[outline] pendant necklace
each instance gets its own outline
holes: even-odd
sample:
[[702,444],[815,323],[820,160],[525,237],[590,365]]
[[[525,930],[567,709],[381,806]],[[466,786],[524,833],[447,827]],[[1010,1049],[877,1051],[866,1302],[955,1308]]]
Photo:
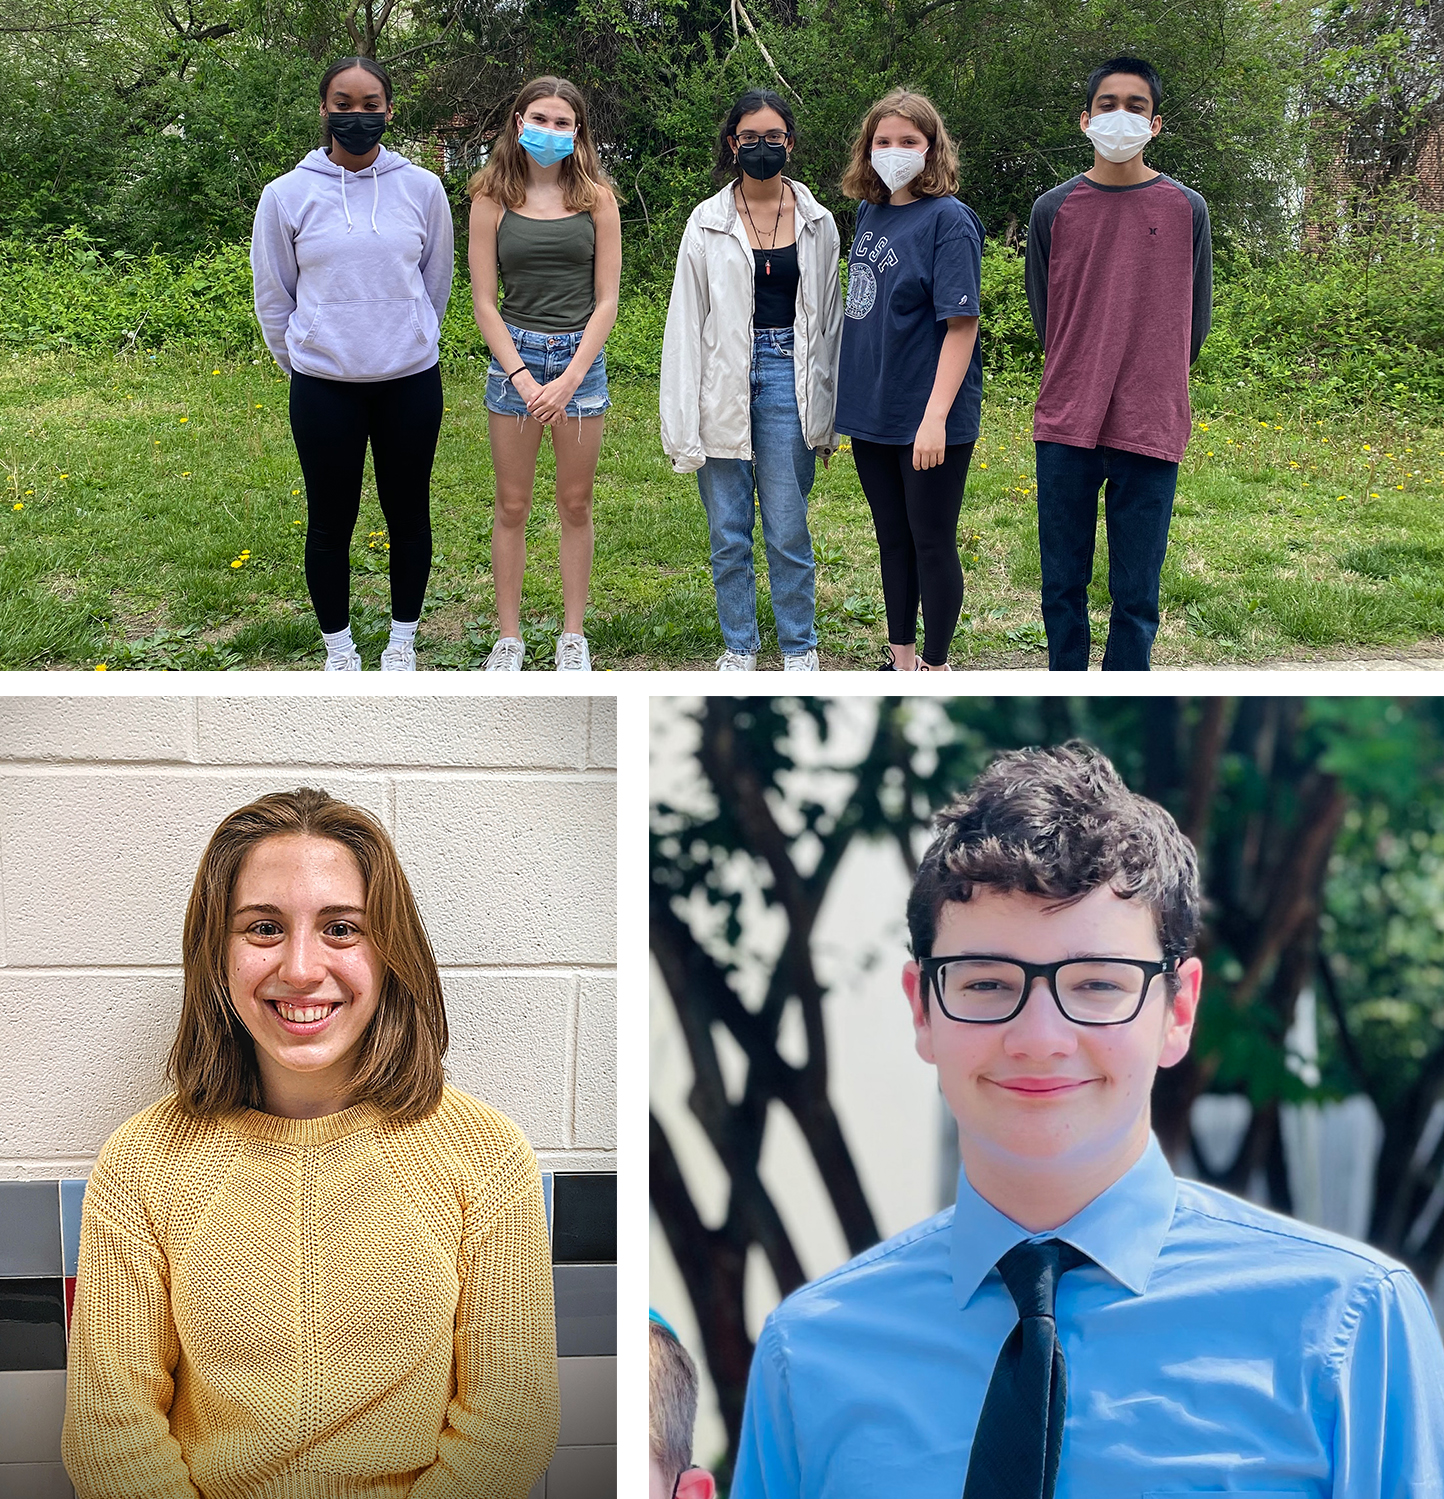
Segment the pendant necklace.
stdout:
[[764,274],[770,276],[770,250],[776,247],[776,238],[780,225],[780,217],[785,200],[786,193],[785,186],[779,195],[779,205],[775,221],[771,245],[766,247],[760,246],[760,233],[757,229],[748,205],[745,190],[739,186],[738,193],[754,236],[759,242],[759,248],[764,248],[767,252],[764,264]]

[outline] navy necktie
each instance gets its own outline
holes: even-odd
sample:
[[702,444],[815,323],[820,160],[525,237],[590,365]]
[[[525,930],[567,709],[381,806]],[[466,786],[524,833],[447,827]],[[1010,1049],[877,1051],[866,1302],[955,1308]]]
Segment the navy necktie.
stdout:
[[1003,1256],[996,1266],[1018,1309],[1019,1321],[1003,1344],[988,1387],[973,1443],[962,1499],[1052,1499],[1058,1473],[1066,1400],[1066,1368],[1054,1317],[1057,1283],[1062,1274],[1091,1261],[1080,1251],[1058,1239],[1020,1243]]

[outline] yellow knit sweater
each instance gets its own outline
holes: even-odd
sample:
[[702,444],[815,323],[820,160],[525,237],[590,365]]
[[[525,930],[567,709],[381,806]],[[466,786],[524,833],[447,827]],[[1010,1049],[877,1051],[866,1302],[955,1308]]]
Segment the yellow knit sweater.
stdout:
[[104,1145],[84,1199],[61,1455],[80,1499],[420,1499],[522,1499],[551,1459],[559,1423],[550,1257],[539,1170],[524,1137],[508,1119],[450,1087],[437,1109],[419,1123],[392,1123],[369,1103],[314,1120],[292,1120],[244,1109],[219,1120],[187,1120],[169,1098],[132,1118]]

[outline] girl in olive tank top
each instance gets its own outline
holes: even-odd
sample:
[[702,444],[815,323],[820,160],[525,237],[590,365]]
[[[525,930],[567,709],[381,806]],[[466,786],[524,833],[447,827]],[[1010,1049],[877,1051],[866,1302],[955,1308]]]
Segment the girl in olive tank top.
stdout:
[[590,670],[584,622],[594,543],[592,512],[593,488],[608,400],[603,348],[617,316],[621,258],[619,202],[597,158],[581,93],[566,79],[544,76],[525,85],[514,102],[510,126],[500,133],[485,167],[472,178],[469,257],[476,320],[492,354],[487,384],[490,444],[496,478],[491,553],[500,634],[485,669],[521,671],[525,653],[520,624],[526,526],[532,505],[537,457],[544,429],[553,429],[564,621],[556,652],[556,670]]

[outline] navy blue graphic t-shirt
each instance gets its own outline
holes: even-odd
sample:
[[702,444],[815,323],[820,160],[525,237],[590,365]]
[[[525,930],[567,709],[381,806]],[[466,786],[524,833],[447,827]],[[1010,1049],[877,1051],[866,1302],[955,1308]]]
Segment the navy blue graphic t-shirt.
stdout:
[[[848,290],[842,339],[835,426],[839,432],[869,441],[900,445],[913,443],[930,398],[949,316],[979,316],[980,266],[984,230],[975,213],[955,197],[921,198],[904,205],[860,203],[854,240],[848,261]],[[976,441],[979,431],[982,384],[982,349],[977,346],[946,422],[946,442],[950,445]]]

